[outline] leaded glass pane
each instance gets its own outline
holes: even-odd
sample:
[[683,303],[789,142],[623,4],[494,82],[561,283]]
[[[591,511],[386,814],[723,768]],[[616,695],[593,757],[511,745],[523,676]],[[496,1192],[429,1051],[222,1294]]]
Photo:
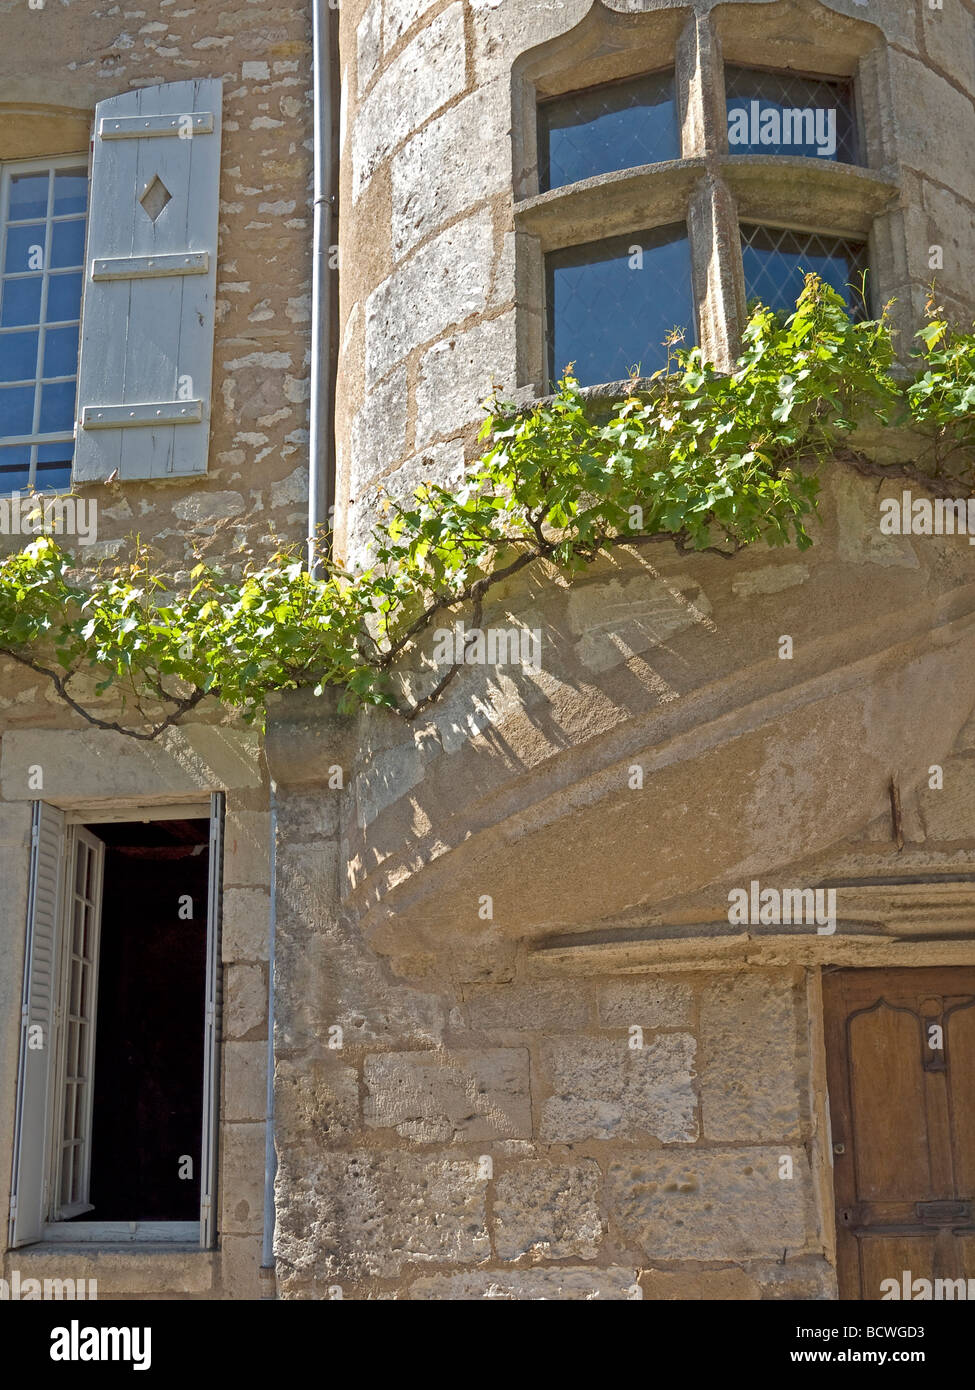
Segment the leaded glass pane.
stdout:
[[743,262],[746,294],[750,307],[753,300],[759,300],[773,310],[791,313],[803,288],[805,273],[815,272],[844,298],[855,319],[866,318],[867,308],[861,294],[863,275],[867,268],[866,246],[862,243],[835,237],[741,224]]
[[593,176],[680,157],[680,143],[673,71],[631,78],[557,97],[538,104],[539,191],[557,188]]
[[551,252],[546,258],[550,377],[553,383],[573,361],[575,374],[581,385],[623,380],[633,372],[646,377],[666,365],[667,351],[662,342],[675,327],[682,329],[688,346],[695,338],[689,242],[683,222]]
[[730,66],[725,67],[729,151],[733,154],[769,154],[818,157],[835,162],[858,163],[860,158],[852,84],[844,81],[804,77],[792,74]]

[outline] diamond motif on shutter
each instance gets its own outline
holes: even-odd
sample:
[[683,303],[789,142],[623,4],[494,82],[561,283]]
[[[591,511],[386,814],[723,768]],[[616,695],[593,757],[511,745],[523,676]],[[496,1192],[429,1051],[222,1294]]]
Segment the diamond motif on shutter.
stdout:
[[151,221],[155,221],[172,199],[172,195],[157,174],[156,174],[146,188],[139,200],[141,205]]

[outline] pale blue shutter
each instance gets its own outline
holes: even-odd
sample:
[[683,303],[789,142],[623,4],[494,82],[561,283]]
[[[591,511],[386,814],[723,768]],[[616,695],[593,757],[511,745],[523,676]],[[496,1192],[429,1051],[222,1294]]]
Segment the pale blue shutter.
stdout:
[[51,1093],[54,1069],[54,1009],[63,882],[64,817],[61,811],[39,802],[34,806],[20,1052],[14,1146],[14,1159],[9,1241],[13,1248],[41,1239],[45,1217],[45,1187],[49,1158],[46,1139],[53,1101]]
[[96,107],[79,376],[74,478],[77,483],[109,478],[117,469],[120,480],[195,475],[206,473],[210,412],[218,224],[221,80],[205,79],[142,88],[101,102]]

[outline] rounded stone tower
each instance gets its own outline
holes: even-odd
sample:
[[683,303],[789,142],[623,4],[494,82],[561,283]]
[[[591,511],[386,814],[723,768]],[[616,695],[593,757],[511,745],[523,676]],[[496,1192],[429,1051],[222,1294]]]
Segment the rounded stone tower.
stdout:
[[[975,75],[971,14],[960,1],[940,7],[894,0],[620,0],[452,0],[355,0],[341,9],[340,43],[344,109],[341,166],[341,276],[337,507],[338,539],[351,559],[361,558],[380,482],[395,496],[407,496],[424,477],[448,481],[460,472],[484,398],[496,387],[525,400],[544,393],[567,362],[556,361],[559,278],[573,248],[649,242],[651,233],[680,226],[691,283],[683,307],[687,329],[719,367],[733,361],[748,298],[769,292],[759,263],[779,250],[813,259],[844,242],[848,274],[866,271],[873,310],[892,299],[904,344],[916,329],[932,282],[947,311],[969,321],[973,315]],[[585,103],[608,103],[643,73],[665,84],[651,99],[672,124],[627,154],[627,122],[606,127],[605,149],[594,148]],[[754,102],[783,111],[837,106],[840,149],[829,150],[829,137],[776,143],[746,122]],[[590,146],[554,176],[546,151],[553,127],[569,143],[586,135]],[[745,131],[729,120],[735,110],[745,114]],[[649,253],[644,282],[656,273]]]

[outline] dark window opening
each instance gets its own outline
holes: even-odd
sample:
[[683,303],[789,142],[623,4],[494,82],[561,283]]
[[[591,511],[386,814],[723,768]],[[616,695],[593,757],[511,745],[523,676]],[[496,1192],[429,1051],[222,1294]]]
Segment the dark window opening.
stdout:
[[865,244],[837,237],[754,226],[741,225],[743,263],[746,294],[750,310],[758,300],[777,312],[791,313],[803,288],[805,273],[815,272],[844,299],[854,319],[859,321],[867,316],[869,306],[863,296],[864,278],[867,268],[867,249]]
[[602,174],[681,157],[673,71],[665,71],[626,79],[541,101],[537,113],[539,172],[539,191],[546,191]]
[[553,385],[571,361],[581,386],[619,381],[632,375],[647,376],[666,366],[668,353],[664,341],[676,327],[684,334],[683,346],[693,346],[695,334],[689,241],[684,223],[630,233],[550,253],[546,258],[549,370]]
[[90,1221],[197,1221],[200,1215],[209,823],[208,819],[100,824],[88,829],[106,844],[97,988],[90,1193],[92,1208],[79,1219]]
[[852,82],[803,76],[727,65],[725,72],[729,151],[733,154],[794,155],[853,164],[861,162]]

